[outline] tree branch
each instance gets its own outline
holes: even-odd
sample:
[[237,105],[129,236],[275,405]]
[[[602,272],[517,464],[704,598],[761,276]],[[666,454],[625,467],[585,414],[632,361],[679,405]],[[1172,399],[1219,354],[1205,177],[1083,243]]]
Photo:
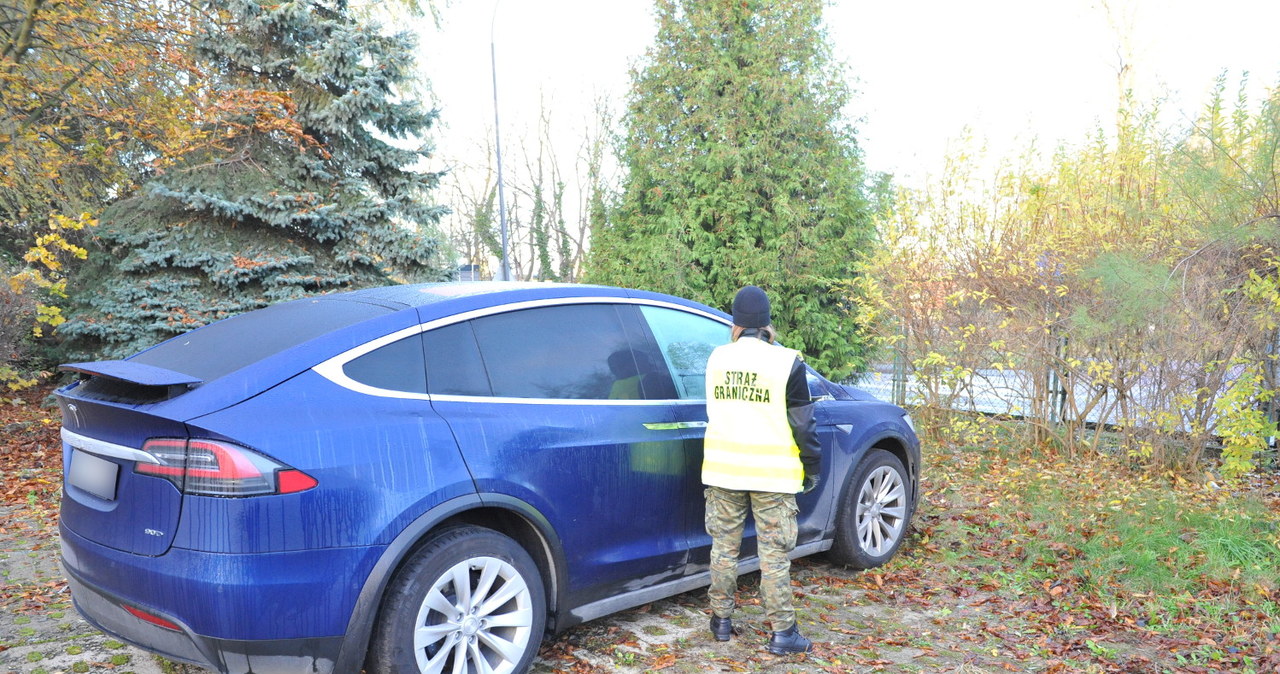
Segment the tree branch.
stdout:
[[0,59],[9,61],[14,64],[20,63],[22,58],[30,48],[32,41],[37,17],[45,0],[26,0],[23,19],[19,26],[9,37],[4,47],[0,52]]

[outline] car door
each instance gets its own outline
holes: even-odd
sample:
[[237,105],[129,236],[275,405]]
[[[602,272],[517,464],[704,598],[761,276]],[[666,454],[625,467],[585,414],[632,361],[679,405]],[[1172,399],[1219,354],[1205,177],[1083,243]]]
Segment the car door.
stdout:
[[684,536],[688,498],[682,441],[672,423],[667,371],[632,349],[632,340],[643,336],[642,322],[634,306],[576,299],[475,317],[467,321],[425,331],[429,391],[435,407],[450,423],[481,495],[505,495],[528,503],[545,517],[560,539],[568,568],[566,600],[573,606],[682,576],[689,546]]
[[[671,371],[678,399],[673,406],[675,422],[685,446],[687,469],[691,477],[685,496],[695,504],[684,526],[692,549],[687,574],[705,571],[709,564],[711,540],[705,531],[703,486],[701,482],[702,444],[706,426],[705,375],[707,359],[715,348],[730,341],[730,326],[714,315],[679,306],[646,305],[640,308],[666,367]],[[834,489],[825,481],[820,488],[808,494],[798,494],[798,545],[819,541],[829,527]],[[833,427],[818,427],[823,449],[823,473],[830,474]],[[744,534],[741,555],[743,559],[756,555],[756,535],[754,521],[749,518]]]

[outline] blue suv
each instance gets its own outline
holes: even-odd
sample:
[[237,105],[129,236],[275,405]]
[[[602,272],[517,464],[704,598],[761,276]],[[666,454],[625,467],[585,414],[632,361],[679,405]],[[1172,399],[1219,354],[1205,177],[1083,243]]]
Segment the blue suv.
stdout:
[[[65,476],[61,516],[62,556],[77,609],[97,627],[143,648],[225,672],[522,672],[529,666],[545,633],[708,584],[709,538],[704,531],[700,466],[705,423],[704,368],[711,349],[729,340],[729,316],[698,303],[650,292],[580,285],[459,283],[388,287],[293,301],[214,323],[119,361],[68,364],[79,380],[59,390]],[[866,569],[888,561],[901,543],[918,499],[919,446],[905,411],[808,372],[823,448],[824,482],[800,497],[799,557],[825,551],[839,562]],[[743,568],[755,568],[754,532],[748,527]]]

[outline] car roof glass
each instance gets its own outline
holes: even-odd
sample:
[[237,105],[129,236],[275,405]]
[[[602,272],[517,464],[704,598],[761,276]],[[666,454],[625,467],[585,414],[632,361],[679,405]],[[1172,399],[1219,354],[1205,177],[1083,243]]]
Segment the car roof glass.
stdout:
[[338,329],[395,311],[391,308],[367,303],[328,298],[312,298],[275,305],[222,320],[164,342],[134,356],[129,360],[179,372],[210,381],[282,351]]

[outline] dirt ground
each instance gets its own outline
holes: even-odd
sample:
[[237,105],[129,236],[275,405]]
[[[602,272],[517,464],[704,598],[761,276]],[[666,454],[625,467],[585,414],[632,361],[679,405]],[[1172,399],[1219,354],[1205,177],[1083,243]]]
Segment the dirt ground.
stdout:
[[[738,636],[728,643],[715,642],[708,632],[705,590],[694,591],[591,622],[546,640],[532,669],[535,674],[750,672],[786,673],[939,672],[1139,673],[1158,672],[1199,673],[1252,671],[1261,674],[1280,674],[1280,631],[1259,611],[1237,611],[1175,630],[1150,628],[1144,616],[1074,591],[1069,583],[1045,583],[1043,589],[1012,581],[1007,522],[995,522],[989,506],[994,495],[928,481],[907,542],[890,565],[873,571],[855,572],[814,557],[796,561],[792,576],[801,630],[817,644],[811,654],[775,657],[765,651],[768,634],[756,596],[757,573],[742,576],[739,595]],[[0,674],[46,674],[96,672],[147,674],[205,674],[203,669],[169,662],[103,635],[80,618],[72,606],[58,562],[57,515],[61,481],[56,418],[33,402],[26,407],[0,405]],[[1280,511],[1280,478],[1263,486]],[[1222,592],[1238,591],[1220,582]]]
[[[696,672],[1031,671],[1056,669],[1056,662],[1027,651],[1003,648],[1000,639],[982,631],[986,626],[1008,624],[1009,616],[996,616],[981,595],[939,598],[904,589],[923,586],[920,569],[897,586],[892,574],[860,574],[813,558],[797,561],[793,574],[802,631],[818,643],[810,655],[775,657],[764,651],[768,636],[756,598],[757,573],[742,577],[738,637],[728,643],[717,643],[708,635],[705,590],[694,591],[591,622],[546,640],[532,670],[536,674],[616,672]],[[61,479],[56,420],[33,402],[24,408],[4,407],[0,420],[0,561],[0,674],[54,674],[66,672],[107,672],[143,674],[203,674],[203,669],[170,662],[101,634],[79,617],[72,605],[58,562],[57,513]],[[894,567],[911,568],[916,551],[908,544]]]
[[134,672],[138,674],[159,674],[166,671],[155,658],[106,636],[86,623],[72,607],[58,561],[57,535],[50,535],[51,522],[43,518],[31,517],[9,506],[0,506],[0,575],[0,584],[5,590],[0,608],[0,672],[44,673],[65,672]]

